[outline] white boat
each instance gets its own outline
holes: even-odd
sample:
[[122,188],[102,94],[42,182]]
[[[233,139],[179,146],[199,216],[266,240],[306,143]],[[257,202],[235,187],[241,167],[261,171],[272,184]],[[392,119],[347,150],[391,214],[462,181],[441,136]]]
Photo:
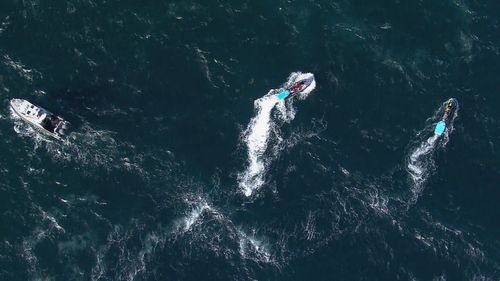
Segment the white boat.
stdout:
[[10,107],[14,113],[26,122],[36,129],[45,134],[60,140],[64,137],[66,131],[69,125],[69,123],[60,117],[50,112],[43,108],[29,102],[29,101],[22,99],[12,99],[10,102]]

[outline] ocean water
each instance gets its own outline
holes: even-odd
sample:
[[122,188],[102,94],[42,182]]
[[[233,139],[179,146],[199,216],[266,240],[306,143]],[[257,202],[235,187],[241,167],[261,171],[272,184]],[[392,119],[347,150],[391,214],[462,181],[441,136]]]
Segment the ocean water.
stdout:
[[[300,1],[156,1],[70,0],[64,1],[4,0],[0,8],[0,280],[437,280],[500,280],[500,156],[500,2],[491,0],[351,1],[304,0]],[[72,124],[72,131],[63,143],[41,136],[11,113],[8,106],[10,98],[25,98],[62,116]],[[304,95],[278,103],[270,94],[299,72],[314,73],[317,87]],[[458,99],[460,107],[449,131],[440,139],[432,135],[443,103],[452,96]]]

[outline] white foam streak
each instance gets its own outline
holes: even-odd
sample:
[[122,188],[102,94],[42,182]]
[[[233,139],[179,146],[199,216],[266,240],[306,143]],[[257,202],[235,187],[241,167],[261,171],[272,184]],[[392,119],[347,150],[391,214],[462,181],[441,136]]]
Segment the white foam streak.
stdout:
[[318,234],[318,232],[316,230],[316,222],[315,213],[311,211],[309,211],[307,218],[305,223],[304,230],[305,231],[307,240],[313,240]]
[[64,233],[65,232],[64,228],[59,225],[57,221],[54,217],[49,215],[44,211],[40,208],[39,209],[39,210],[43,218],[49,221],[51,226],[52,227]]
[[53,240],[56,233],[54,229],[61,233],[65,233],[65,229],[60,226],[55,218],[47,213],[41,207],[37,206],[35,208],[38,210],[42,219],[41,221],[45,221],[49,222],[45,225],[40,225],[35,227],[31,234],[27,237],[23,238],[22,245],[22,253],[21,255],[25,260],[28,266],[28,270],[33,280],[52,280],[52,279],[45,271],[41,269],[36,254],[35,250],[38,244],[46,240]]
[[[263,185],[267,167],[272,158],[265,156],[270,142],[274,142],[273,148],[271,156],[277,156],[282,139],[277,121],[284,122],[289,122],[295,118],[295,110],[293,107],[293,99],[282,100],[276,99],[277,90],[271,90],[264,96],[258,99],[254,102],[255,114],[245,131],[243,132],[242,137],[247,148],[247,168],[238,176],[240,188],[247,198],[252,195],[254,191],[258,189]],[[291,74],[287,82],[284,87],[288,88],[298,79],[303,79],[313,74],[308,73],[304,74],[297,72]],[[299,99],[305,99],[314,89],[316,85],[314,80],[309,86],[297,95]],[[273,109],[276,108],[276,114],[273,119]]]
[[238,230],[238,234],[240,238],[239,245],[240,250],[240,254],[243,258],[248,259],[254,260],[257,262],[262,262],[267,263],[272,262],[271,255],[266,244],[261,240],[252,235],[248,235],[241,230]]
[[194,225],[201,215],[205,210],[210,209],[209,205],[205,202],[203,202],[190,212],[185,218],[182,222],[182,228],[184,232],[186,232],[190,230],[193,225]]
[[271,128],[271,111],[280,100],[269,94],[255,101],[256,115],[250,122],[249,126],[244,133],[246,145],[248,149],[247,155],[248,157],[248,166],[245,172],[241,175],[240,186],[246,196],[251,196],[252,192],[263,184],[264,180],[265,163],[263,157],[268,145],[268,141]]
[[[444,133],[440,136],[434,134],[423,141],[413,149],[407,160],[407,170],[413,183],[411,203],[415,203],[423,190],[424,184],[435,169],[434,158],[434,153],[437,148],[446,146],[449,140],[449,135],[454,129],[453,125],[455,120],[458,115],[458,111],[456,109]],[[434,128],[437,121],[441,120],[446,102],[438,109],[435,117],[432,118],[432,124],[431,128]],[[419,133],[418,136],[424,135],[428,133],[429,127]]]
[[438,138],[437,134],[432,136],[418,146],[410,155],[409,160],[407,167],[410,174],[415,185],[419,185],[423,183],[427,178],[430,163],[429,163],[432,159],[432,153],[434,150]]
[[19,136],[28,137],[34,140],[34,151],[42,147],[48,152],[50,156],[59,161],[77,162],[82,165],[101,167],[106,169],[117,168],[122,168],[131,171],[137,172],[141,174],[146,173],[141,168],[139,163],[137,163],[132,159],[125,157],[128,151],[133,150],[133,146],[126,143],[118,143],[114,137],[116,133],[111,131],[94,129],[89,124],[85,123],[76,131],[72,132],[62,141],[58,141],[37,131],[19,117],[11,110],[11,118],[14,122],[14,130]]
[[25,66],[25,65],[18,61],[16,61],[9,56],[9,55],[5,54],[3,57],[3,64],[9,67],[15,71],[22,77],[28,81],[33,81],[34,77],[34,74],[38,75],[36,76],[41,76],[41,74],[35,70],[30,69]]

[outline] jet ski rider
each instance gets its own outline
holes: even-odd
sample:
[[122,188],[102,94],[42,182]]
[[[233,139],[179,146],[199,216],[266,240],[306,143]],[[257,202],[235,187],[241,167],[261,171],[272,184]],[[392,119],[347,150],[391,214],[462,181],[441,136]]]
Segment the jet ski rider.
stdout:
[[452,107],[452,103],[450,100],[446,105],[444,111],[443,120],[447,121],[449,115]]
[[290,92],[293,93],[297,92],[305,83],[304,81],[299,81],[290,88]]

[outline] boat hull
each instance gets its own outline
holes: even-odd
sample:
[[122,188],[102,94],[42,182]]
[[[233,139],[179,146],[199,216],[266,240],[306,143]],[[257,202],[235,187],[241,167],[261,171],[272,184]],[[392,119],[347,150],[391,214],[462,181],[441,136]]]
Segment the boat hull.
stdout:
[[[61,141],[63,136],[62,131],[68,126],[68,122],[46,110],[25,100],[19,99],[12,99],[9,104],[10,108],[14,114],[20,118],[25,122],[38,131],[46,135]],[[57,126],[54,126],[54,132],[47,130],[42,124],[49,115],[53,123],[55,121],[57,122]]]

